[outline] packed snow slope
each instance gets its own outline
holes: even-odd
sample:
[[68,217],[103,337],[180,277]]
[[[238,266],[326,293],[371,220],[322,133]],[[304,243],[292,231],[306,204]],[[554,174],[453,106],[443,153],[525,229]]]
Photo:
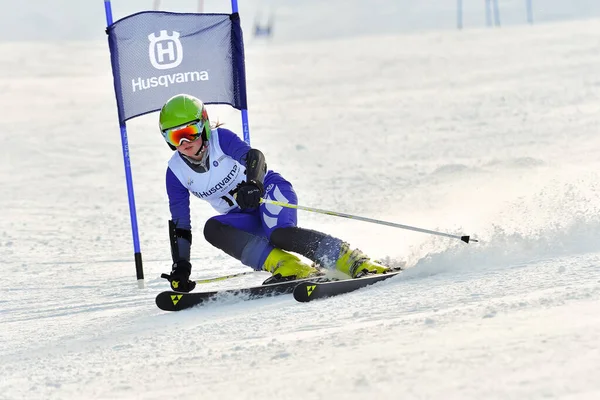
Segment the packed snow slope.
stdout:
[[[24,42],[0,44],[0,210],[0,328],[0,399],[332,399],[596,399],[600,397],[600,197],[599,89],[600,23],[591,20],[486,29],[448,30],[249,45],[246,53],[252,145],[264,151],[269,165],[294,183],[301,204],[457,234],[471,235],[481,242],[466,244],[457,240],[310,213],[300,213],[300,225],[341,237],[376,258],[407,265],[404,275],[354,293],[303,305],[288,296],[246,302],[234,298],[175,314],[156,309],[153,297],[169,285],[158,277],[170,269],[164,172],[171,153],[158,131],[156,113],[128,122],[129,143],[147,287],[137,289],[120,139],[106,42]],[[193,277],[201,278],[248,270],[202,241],[203,222],[214,213],[208,206],[193,198]],[[239,114],[225,107],[210,107],[210,118],[240,132]],[[269,275],[261,273],[198,288],[232,287],[259,283]]]

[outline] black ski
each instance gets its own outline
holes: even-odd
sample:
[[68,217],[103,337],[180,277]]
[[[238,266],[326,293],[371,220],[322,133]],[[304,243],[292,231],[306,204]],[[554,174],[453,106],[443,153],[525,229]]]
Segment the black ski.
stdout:
[[168,311],[178,311],[199,305],[209,301],[231,296],[238,296],[244,299],[254,299],[280,295],[291,294],[298,283],[309,281],[322,281],[327,280],[324,278],[307,278],[307,279],[287,281],[279,283],[269,284],[252,287],[240,288],[207,292],[194,292],[186,293],[170,291],[165,291],[158,294],[156,298],[156,304],[161,310]]
[[401,271],[384,274],[369,275],[361,278],[325,282],[307,281],[301,282],[296,285],[293,291],[293,295],[296,300],[300,302],[308,302],[317,299],[334,296],[350,292],[356,290],[383,280],[391,278],[401,273]]

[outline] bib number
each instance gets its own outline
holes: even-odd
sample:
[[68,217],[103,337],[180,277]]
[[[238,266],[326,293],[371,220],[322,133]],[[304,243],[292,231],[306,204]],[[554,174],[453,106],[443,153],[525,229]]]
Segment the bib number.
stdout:
[[221,196],[221,200],[222,198],[230,207],[235,205],[236,204],[235,199],[235,195],[238,189],[238,187],[236,187],[228,192],[228,195]]

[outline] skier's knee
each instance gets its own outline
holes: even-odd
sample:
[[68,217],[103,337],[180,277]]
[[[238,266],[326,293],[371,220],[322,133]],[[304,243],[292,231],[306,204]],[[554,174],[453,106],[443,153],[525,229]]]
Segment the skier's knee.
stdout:
[[283,228],[278,228],[272,231],[269,240],[274,247],[282,249],[289,248],[290,241],[292,240],[296,227],[281,227]]
[[214,245],[218,242],[222,232],[224,224],[214,218],[211,218],[206,221],[203,232],[205,237],[206,241]]

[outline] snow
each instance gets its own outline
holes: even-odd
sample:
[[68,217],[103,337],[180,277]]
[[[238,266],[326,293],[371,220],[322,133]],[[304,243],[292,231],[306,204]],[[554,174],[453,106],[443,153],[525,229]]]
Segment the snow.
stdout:
[[[367,1],[349,0],[302,0],[237,0],[247,45],[254,42],[252,35],[255,23],[266,25],[271,18],[275,35],[268,41],[279,43],[304,40],[339,38],[372,34],[457,29],[457,0],[371,0]],[[106,23],[103,0],[78,1],[70,0],[22,0],[3,2],[0,17],[0,41],[13,40],[23,41],[42,40],[105,40],[104,27]],[[594,0],[498,0],[500,23],[503,28],[527,23],[527,3],[531,1],[533,24],[559,21],[600,17],[600,3]],[[197,12],[199,2],[203,2],[206,12],[222,13],[231,11],[231,0],[159,0],[160,11]],[[488,24],[485,5],[488,0],[460,0],[462,4],[463,28],[468,29],[484,27]],[[157,0],[111,0],[114,20],[137,12],[151,10]],[[490,5],[497,0],[489,0]]]
[[[339,36],[315,41],[251,42],[246,51],[252,144],[265,152],[269,165],[294,182],[301,204],[477,238],[481,242],[468,244],[456,240],[311,213],[300,213],[301,225],[340,236],[374,257],[408,265],[403,275],[345,296],[300,305],[288,296],[245,302],[234,299],[177,313],[164,313],[154,306],[154,296],[169,286],[158,276],[170,268],[164,171],[170,152],[157,131],[155,114],[129,121],[128,128],[146,287],[137,289],[119,133],[106,41],[0,43],[0,210],[0,322],[0,399],[157,399],[161,398],[310,399],[340,398],[347,399],[597,399],[600,395],[600,266],[600,176],[599,98],[600,24],[592,19],[490,29],[445,30]],[[202,241],[202,223],[213,211],[197,200],[193,204],[194,235],[193,274],[199,279],[248,270]],[[225,107],[210,107],[210,117],[240,132],[239,114]],[[259,273],[201,287],[208,289],[260,283],[269,274]]]

